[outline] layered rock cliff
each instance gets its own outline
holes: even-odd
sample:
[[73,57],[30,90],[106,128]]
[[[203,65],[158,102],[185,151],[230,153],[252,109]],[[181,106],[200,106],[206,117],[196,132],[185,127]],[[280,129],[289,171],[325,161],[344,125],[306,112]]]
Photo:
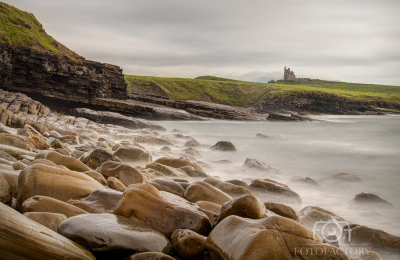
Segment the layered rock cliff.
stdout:
[[96,98],[103,98],[126,99],[126,84],[120,67],[108,64],[85,60],[73,60],[64,55],[60,55],[47,52],[41,52],[29,48],[13,47],[4,44],[0,44],[0,86],[2,89],[27,93],[38,94],[42,96],[56,98],[69,101],[85,103],[89,103]]

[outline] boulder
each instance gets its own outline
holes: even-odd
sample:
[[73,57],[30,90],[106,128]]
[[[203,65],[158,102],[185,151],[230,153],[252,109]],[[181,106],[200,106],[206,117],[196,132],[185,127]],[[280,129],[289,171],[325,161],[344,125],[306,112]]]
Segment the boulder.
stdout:
[[22,170],[26,167],[28,166],[20,161],[16,161],[18,162],[14,162],[12,165],[12,166],[14,169],[15,170]]
[[138,252],[156,252],[169,253],[172,248],[170,241],[160,232],[131,220],[125,217],[107,213],[97,214],[83,215],[72,217],[62,222],[58,227],[58,233],[74,241],[78,241],[93,252],[98,258],[122,258]]
[[211,150],[222,151],[237,151],[237,149],[231,142],[227,141],[219,141],[214,145],[210,147]]
[[300,195],[295,192],[285,185],[266,179],[257,179],[253,180],[249,186],[249,190],[256,195],[261,197],[265,197],[269,202],[283,201],[284,202],[297,204],[301,204],[302,202]]
[[205,172],[202,167],[199,166],[199,165],[188,160],[182,159],[176,159],[168,157],[162,157],[153,162],[155,163],[158,163],[169,166],[175,168],[180,168],[185,166],[189,166],[193,167],[195,171],[197,171],[205,173]]
[[67,218],[83,214],[88,214],[88,212],[72,205],[62,201],[47,196],[37,195],[24,201],[20,209],[23,213],[32,212],[39,212],[56,213],[61,214],[67,217]]
[[21,156],[22,155],[26,155],[35,157],[37,153],[23,149],[8,145],[0,144],[0,151],[4,152],[18,160]]
[[27,138],[27,141],[31,143],[36,149],[46,150],[52,147],[45,141],[37,136],[31,136]]
[[57,228],[60,223],[67,219],[66,215],[56,213],[42,212],[28,212],[23,214],[26,217],[50,229],[56,232],[57,232]]
[[129,258],[129,260],[174,260],[176,259],[166,254],[155,252],[147,252],[145,253],[140,253],[132,255]]
[[86,211],[90,213],[113,213],[122,197],[122,192],[110,189],[100,189],[94,191],[88,196],[82,199],[78,200],[70,200],[66,202]]
[[316,187],[319,189],[321,189],[322,188],[318,182],[317,183],[314,179],[307,177],[295,176],[291,178],[290,181],[298,183],[300,183]]
[[[334,260],[349,260],[345,253],[340,249],[323,243],[323,239],[299,223],[284,217],[276,216],[260,219],[250,219],[237,216],[229,216],[219,223],[210,233],[206,241],[206,247],[210,254],[211,259],[250,260],[266,259],[270,260],[293,259],[302,259],[315,260],[319,259]],[[323,252],[323,254],[317,254],[314,252]],[[313,254],[309,253],[313,250]]]
[[135,143],[133,142],[146,143],[152,145],[173,146],[175,144],[165,139],[153,136],[154,135],[138,135],[131,139],[130,142]]
[[171,241],[174,249],[177,254],[181,257],[185,259],[196,259],[196,258],[204,255],[205,251],[205,244],[207,237],[198,234],[190,230],[184,229],[178,229],[173,232],[171,236]]
[[196,182],[192,183],[189,187],[187,187],[184,194],[184,198],[193,203],[200,201],[207,201],[215,203],[221,205],[228,201],[233,200],[233,198],[227,194],[211,185],[207,183],[200,181],[201,182]]
[[206,201],[197,201],[196,204],[201,208],[204,210],[206,210],[214,213],[219,215],[221,212],[221,210],[222,206],[218,204],[212,202]]
[[155,163],[146,164],[146,169],[153,169],[159,172],[160,172],[166,176],[175,177],[188,177],[188,176],[185,171],[171,167],[158,163],[153,162]]
[[216,178],[209,177],[203,180],[203,182],[205,182],[217,188],[234,198],[236,198],[246,194],[251,194],[249,190],[243,187],[216,179]]
[[152,161],[152,157],[151,153],[143,149],[133,146],[129,146],[125,145],[120,147],[112,154],[116,156],[122,160],[122,162],[136,162],[149,163]]
[[111,177],[107,178],[107,183],[110,188],[118,191],[123,192],[126,190],[126,187],[121,181],[114,177]]
[[112,177],[114,177],[121,181],[125,186],[128,186],[132,184],[139,183],[143,183],[146,181],[143,175],[136,169],[126,164],[118,162],[112,161],[108,161],[104,163],[98,168],[99,172],[107,178]]
[[155,179],[149,180],[147,183],[152,185],[158,189],[160,191],[164,191],[169,192],[178,196],[182,197],[185,191],[185,189],[178,183],[170,179],[164,178],[157,178]]
[[86,165],[77,159],[69,156],[63,155],[54,151],[40,151],[42,152],[38,153],[35,159],[45,159],[51,161],[57,165],[61,165],[73,171],[82,172],[90,171],[91,169]]
[[233,185],[241,186],[247,189],[249,188],[249,185],[245,182],[240,180],[234,179],[232,180],[225,181],[228,183],[235,184]]
[[58,260],[71,259],[94,260],[96,259],[92,253],[79,244],[72,241],[65,237],[26,217],[9,207],[1,203],[0,204],[0,250],[2,259],[21,259],[44,260]]
[[93,150],[88,156],[86,165],[90,167],[91,169],[95,169],[97,168],[105,162],[108,161],[118,161],[118,159],[110,153],[105,150],[106,149],[101,148],[97,148]]
[[50,142],[50,146],[55,149],[59,148],[61,149],[65,149],[61,141],[55,138]]
[[362,178],[355,174],[343,173],[339,173],[332,175],[331,178],[336,180],[352,182],[358,182],[362,181]]
[[351,202],[351,206],[370,209],[371,208],[394,208],[393,204],[383,199],[377,195],[372,193],[363,192],[358,194],[357,194]]
[[287,205],[278,203],[266,202],[264,204],[267,210],[271,211],[279,215],[293,220],[297,222],[302,223],[298,214],[294,209]]
[[[17,198],[18,194],[18,179],[20,172],[20,171],[7,170],[3,169],[0,168],[0,175],[2,175],[10,187],[11,189],[11,195],[13,198]],[[5,188],[5,186],[2,187]],[[3,191],[4,193],[4,190]]]
[[215,224],[216,225],[229,216],[234,215],[239,216],[245,218],[255,219],[259,219],[264,218],[268,216],[266,210],[266,208],[261,200],[253,195],[247,194],[227,202],[222,205],[221,212]]
[[108,182],[107,181],[101,173],[91,170],[88,171],[86,171],[82,173],[94,179],[100,183],[101,184],[105,186],[108,186]]
[[30,151],[32,151],[32,149],[30,145],[29,145],[27,141],[23,136],[11,134],[4,133],[0,133],[0,144],[11,146],[25,150]]
[[200,234],[207,234],[210,228],[210,223],[208,217],[203,213],[199,211],[199,207],[195,204],[189,202],[171,193],[159,191],[153,186],[149,184],[135,184],[128,187],[113,214],[115,214],[131,218],[145,225],[155,229],[170,237],[173,232],[178,229],[189,229]]
[[1,150],[0,151],[0,159],[2,159],[12,162],[16,162],[17,160],[17,159],[5,152]]
[[35,164],[29,166],[22,170],[18,178],[18,204],[20,208],[23,202],[27,199],[36,195],[42,195],[51,197],[63,201],[75,198],[80,198],[88,196],[95,190],[104,188],[105,187],[92,178],[82,173],[69,170],[66,170],[42,164]]
[[206,173],[199,171],[195,170],[194,167],[188,166],[184,166],[179,168],[179,169],[185,171],[188,176],[198,178],[205,178],[209,177]]
[[398,254],[400,254],[400,237],[398,236],[392,235],[381,230],[377,229],[370,228],[366,226],[355,226],[348,232],[346,234],[344,241],[347,244],[351,246],[362,247],[366,247],[370,250],[377,251],[378,253],[382,251],[386,251]]
[[10,186],[7,181],[1,173],[0,175],[0,203],[2,203],[7,204],[11,202],[12,196],[12,190]]
[[271,173],[280,173],[280,171],[276,169],[271,167],[265,163],[263,162],[261,162],[255,159],[249,158],[247,158],[244,163],[243,162],[242,168],[246,170],[254,170],[262,172]]

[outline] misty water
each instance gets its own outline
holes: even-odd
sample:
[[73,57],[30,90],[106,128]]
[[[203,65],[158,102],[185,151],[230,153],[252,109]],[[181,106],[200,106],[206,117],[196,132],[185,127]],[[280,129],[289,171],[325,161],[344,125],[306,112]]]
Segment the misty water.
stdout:
[[[287,184],[302,197],[302,205],[291,205],[297,210],[309,205],[318,206],[333,212],[350,222],[356,223],[383,230],[394,235],[400,236],[400,116],[392,115],[384,116],[322,116],[317,118],[325,121],[301,122],[248,122],[214,121],[198,122],[166,121],[158,122],[166,128],[168,132],[178,128],[186,135],[192,136],[202,144],[214,145],[217,141],[231,141],[237,148],[238,152],[225,152],[211,151],[207,148],[196,148],[203,156],[200,160],[211,165],[212,169],[205,169],[210,176],[219,176],[222,180],[239,179],[250,183],[251,178],[269,178]],[[367,210],[355,209],[348,204],[359,192],[369,192],[374,193],[395,205],[395,209],[385,210],[372,208]],[[253,158],[263,162],[281,171],[281,174],[250,173],[242,171],[241,167],[246,158]],[[330,178],[332,175],[341,172],[356,174],[362,178],[361,182],[336,181]],[[321,185],[322,189],[290,181],[293,176],[311,177]],[[230,160],[231,164],[212,163],[219,160]],[[273,136],[269,138],[255,137],[259,133]],[[177,151],[183,149],[174,147]]]

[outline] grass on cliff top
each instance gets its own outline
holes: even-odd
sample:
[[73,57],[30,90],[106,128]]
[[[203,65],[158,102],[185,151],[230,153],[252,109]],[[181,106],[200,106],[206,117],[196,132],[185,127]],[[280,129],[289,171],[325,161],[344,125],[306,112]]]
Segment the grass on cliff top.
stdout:
[[26,47],[41,51],[47,51],[59,54],[64,54],[68,56],[72,59],[74,59],[79,56],[58,42],[45,32],[41,23],[37,20],[33,14],[21,10],[5,3],[0,2],[0,43],[7,44],[14,47]]
[[128,85],[128,92],[133,90],[133,85],[140,86],[141,93],[157,94],[155,89],[160,88],[170,97],[174,99],[210,101],[223,104],[241,106],[258,105],[264,96],[268,94],[278,97],[287,96],[297,96],[303,93],[314,93],[319,95],[328,94],[336,95],[350,99],[369,100],[381,100],[400,104],[400,86],[390,86],[339,82],[321,81],[305,84],[255,83],[225,79],[219,80],[220,78],[209,76],[200,77],[195,79],[179,78],[170,78],[143,76],[125,75],[125,79]]

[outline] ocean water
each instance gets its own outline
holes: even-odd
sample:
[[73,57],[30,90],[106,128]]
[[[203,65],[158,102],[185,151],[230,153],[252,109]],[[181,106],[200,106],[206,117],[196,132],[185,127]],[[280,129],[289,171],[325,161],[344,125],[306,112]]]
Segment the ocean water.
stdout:
[[[218,176],[223,180],[238,179],[250,182],[252,178],[269,178],[287,184],[302,197],[302,205],[292,206],[297,210],[309,205],[318,206],[331,211],[350,222],[381,229],[394,235],[400,236],[400,116],[393,115],[383,116],[321,116],[316,118],[322,121],[304,122],[246,122],[216,121],[198,122],[164,121],[158,122],[170,132],[174,129],[179,129],[186,135],[192,136],[202,144],[212,145],[219,141],[230,141],[238,148],[237,153],[212,151],[205,147],[197,149],[203,156],[200,160],[211,165],[212,169],[205,170],[209,175]],[[369,192],[374,193],[395,205],[394,209],[386,210],[370,208],[361,210],[350,206],[350,202],[359,192]],[[279,170],[281,174],[250,173],[243,171],[241,167],[246,158],[253,158],[263,162]],[[356,174],[362,178],[361,182],[336,181],[330,178],[333,174],[342,172]],[[309,177],[317,181],[322,187],[321,189],[290,181],[293,176]],[[212,163],[219,160],[228,160],[233,163],[227,164]],[[272,136],[268,138],[255,137],[259,133]]]

